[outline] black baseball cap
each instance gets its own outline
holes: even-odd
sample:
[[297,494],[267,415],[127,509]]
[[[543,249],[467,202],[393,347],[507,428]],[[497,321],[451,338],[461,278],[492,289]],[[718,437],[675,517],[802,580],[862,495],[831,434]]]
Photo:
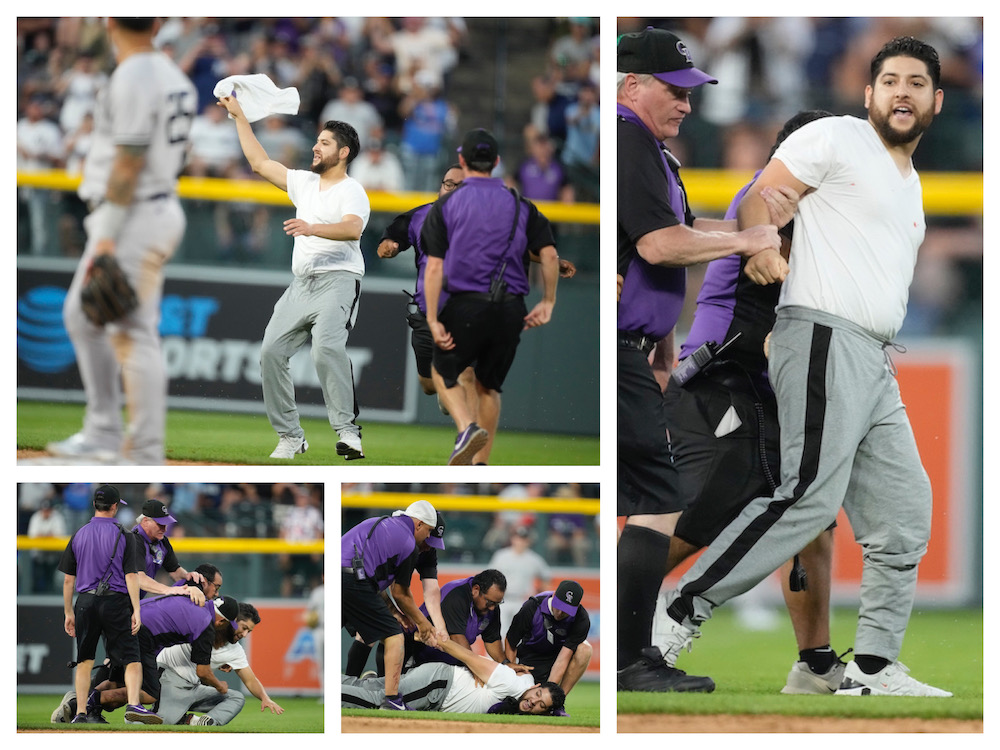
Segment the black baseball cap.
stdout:
[[583,596],[583,588],[578,582],[570,580],[565,580],[560,583],[555,592],[552,598],[551,603],[554,608],[562,611],[571,616],[575,616]]
[[444,550],[445,546],[443,539],[445,528],[445,522],[442,514],[438,511],[435,525],[426,539],[426,543],[430,546],[437,549]]
[[108,484],[102,484],[94,491],[93,502],[94,506],[99,510],[109,510],[115,503],[128,504],[120,498],[120,494],[117,488]]
[[673,32],[651,26],[642,31],[623,34],[618,41],[617,52],[617,71],[622,73],[649,74],[666,83],[683,88],[691,88],[707,83],[717,84],[717,80],[695,67],[687,47]]
[[215,599],[213,602],[216,612],[230,622],[234,629],[237,627],[236,622],[239,612],[239,603],[235,598],[228,596],[224,596]]
[[166,507],[162,501],[154,499],[149,499],[142,505],[142,515],[153,519],[159,523],[164,525],[176,523],[176,519],[170,515]]
[[494,163],[499,156],[499,147],[496,139],[488,130],[477,128],[467,132],[457,153],[461,153],[467,164],[473,161],[478,161]]

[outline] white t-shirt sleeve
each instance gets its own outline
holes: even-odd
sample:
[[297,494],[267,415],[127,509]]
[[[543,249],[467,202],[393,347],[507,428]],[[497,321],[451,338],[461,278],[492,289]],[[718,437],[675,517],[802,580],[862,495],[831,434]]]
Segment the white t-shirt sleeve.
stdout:
[[789,135],[778,148],[773,158],[780,160],[789,170],[793,176],[810,187],[815,188],[821,184],[829,172],[831,165],[835,163],[834,134],[840,118],[824,118],[805,125]]
[[249,664],[246,653],[242,646],[238,644],[226,644],[219,648],[213,650],[211,660],[211,668],[218,669],[227,664],[235,671],[240,669],[247,668]]
[[342,203],[343,215],[357,215],[362,219],[364,228],[367,226],[371,211],[370,205],[370,201],[365,191],[360,182],[352,179],[346,188]]
[[301,192],[311,173],[303,170],[298,170],[288,169],[286,176],[286,183],[288,196],[294,205],[298,206],[301,196]]

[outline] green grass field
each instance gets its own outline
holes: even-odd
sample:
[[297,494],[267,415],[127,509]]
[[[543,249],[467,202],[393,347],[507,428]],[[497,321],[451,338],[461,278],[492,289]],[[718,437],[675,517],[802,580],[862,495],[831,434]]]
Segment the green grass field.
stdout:
[[[567,727],[600,727],[600,707],[599,682],[579,682],[567,697],[567,717],[522,716],[444,713],[438,712],[410,712],[405,715],[405,719],[458,721],[488,724],[502,724],[555,725]],[[378,716],[383,719],[387,713],[376,710],[342,709],[342,716]]]
[[[983,719],[983,610],[952,610],[914,611],[900,657],[916,679],[953,692],[955,697],[944,699],[910,698],[855,698],[839,696],[781,696],[788,670],[797,658],[791,626],[784,615],[779,630],[751,633],[739,627],[731,610],[724,607],[702,627],[702,637],[694,642],[691,653],[682,652],[676,666],[692,674],[712,676],[717,686],[712,694],[662,694],[618,692],[618,714],[662,713],[679,714],[767,714],[880,718],[897,717]],[[832,646],[840,652],[853,642],[857,610],[837,609],[832,618]]]
[[109,725],[71,725],[50,723],[51,714],[63,697],[59,695],[17,695],[17,730],[104,731],[204,732],[279,733],[322,733],[324,729],[324,706],[315,698],[295,698],[272,696],[285,711],[280,716],[260,711],[260,704],[254,697],[248,697],[245,707],[228,725],[217,727],[162,725],[137,726],[124,724],[123,710],[104,714]]
[[[451,427],[362,422],[365,459],[346,463],[335,451],[337,436],[323,419],[302,419],[310,450],[291,461],[268,458],[278,439],[264,416],[190,411],[169,411],[167,421],[167,461],[232,464],[311,465],[445,465],[454,445],[455,433]],[[495,441],[491,457],[492,465],[596,465],[600,462],[599,437],[506,431],[501,427]],[[81,429],[83,405],[19,401],[17,415],[17,446],[19,450],[44,450],[47,443],[63,439]]]

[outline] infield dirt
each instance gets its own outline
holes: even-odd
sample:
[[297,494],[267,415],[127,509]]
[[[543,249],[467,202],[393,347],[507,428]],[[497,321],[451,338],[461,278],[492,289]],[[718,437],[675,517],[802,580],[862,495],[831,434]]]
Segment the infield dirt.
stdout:
[[618,716],[618,733],[625,733],[885,733],[983,733],[983,720],[897,718],[875,719],[817,717],[795,717],[775,715],[748,716],[728,715],[686,715],[680,716],[656,714]]

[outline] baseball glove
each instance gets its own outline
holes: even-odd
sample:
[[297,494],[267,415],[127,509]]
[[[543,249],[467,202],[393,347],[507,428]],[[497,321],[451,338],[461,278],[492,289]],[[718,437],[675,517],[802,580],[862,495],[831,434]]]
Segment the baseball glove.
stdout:
[[93,260],[88,276],[81,293],[83,311],[91,322],[99,326],[118,320],[128,314],[138,306],[138,300],[135,292],[114,256],[109,254],[101,254]]

